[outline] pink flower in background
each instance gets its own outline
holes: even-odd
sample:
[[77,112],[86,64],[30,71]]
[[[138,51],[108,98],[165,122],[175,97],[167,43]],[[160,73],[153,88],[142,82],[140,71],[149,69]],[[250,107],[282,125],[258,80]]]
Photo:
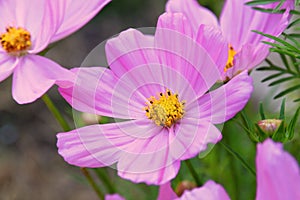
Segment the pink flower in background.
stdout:
[[[69,132],[59,133],[57,143],[59,154],[70,164],[82,167],[97,167],[110,166],[116,163],[119,176],[134,182],[144,182],[148,184],[162,184],[168,182],[177,175],[181,160],[192,158],[205,149],[208,143],[217,143],[221,138],[221,133],[213,124],[224,122],[232,117],[246,105],[252,91],[252,80],[246,73],[242,73],[227,84],[207,94],[208,89],[220,78],[219,70],[207,52],[186,34],[183,15],[178,15],[167,14],[160,16],[155,36],[145,35],[133,28],[123,32],[117,37],[109,40],[106,45],[106,52],[110,69],[98,67],[88,68],[81,68],[73,70],[77,75],[77,80],[71,88],[60,88],[60,92],[73,107],[81,111],[123,119],[122,122],[99,125],[86,126]],[[161,27],[166,21],[170,22],[168,29]]]
[[283,150],[283,145],[280,143],[274,143],[271,139],[267,139],[264,143],[258,144],[257,149],[256,160],[257,182],[257,189],[256,200],[279,200],[296,199],[300,199],[300,172],[298,164],[296,160],[288,153]]
[[[270,39],[256,33],[252,32],[252,30],[260,31],[270,35],[279,36],[284,31],[288,24],[289,18],[289,10],[293,8],[294,1],[288,0],[285,2],[282,8],[287,8],[286,12],[282,14],[267,13],[255,10],[245,4],[249,0],[226,0],[225,4],[221,13],[219,22],[214,14],[206,8],[200,6],[196,0],[169,0],[166,7],[167,12],[180,12],[184,14],[192,24],[193,31],[197,32],[201,24],[209,25],[214,27],[218,27],[223,34],[228,43],[228,62],[223,66],[224,74],[224,79],[229,79],[244,70],[250,70],[262,62],[268,55],[270,46],[262,43],[262,41],[270,41]],[[275,8],[279,2],[263,5],[262,8]]]
[[12,95],[15,100],[21,104],[33,102],[40,97],[57,81],[67,80],[72,79],[72,74],[68,70],[63,68],[54,62],[46,58],[36,55],[47,47],[49,43],[60,39],[70,34],[78,29],[94,16],[108,1],[90,1],[88,4],[81,1],[53,0],[34,0],[29,2],[21,0],[0,1],[0,14],[1,18],[0,27],[0,38],[1,42],[0,53],[0,81],[2,81],[13,73]]
[[206,182],[203,186],[198,188],[194,188],[193,190],[186,190],[181,197],[177,197],[177,196],[171,187],[170,182],[167,183],[161,186],[160,185],[159,194],[157,200],[230,200],[229,196],[228,195],[222,186],[210,180]]

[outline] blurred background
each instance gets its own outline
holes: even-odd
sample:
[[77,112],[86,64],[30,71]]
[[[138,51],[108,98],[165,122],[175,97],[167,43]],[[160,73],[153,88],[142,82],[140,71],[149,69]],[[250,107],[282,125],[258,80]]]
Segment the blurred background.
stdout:
[[[42,99],[27,105],[19,105],[14,102],[11,96],[11,77],[0,84],[0,95],[1,99],[0,110],[0,200],[50,200],[54,199],[61,200],[69,199],[76,200],[86,199],[93,200],[98,198],[88,184],[78,168],[70,166],[58,155],[56,145],[56,134],[62,130],[46,107]],[[166,0],[114,0],[105,7],[96,17],[80,30],[62,41],[56,43],[46,56],[69,68],[80,66],[87,55],[96,45],[116,34],[129,28],[155,27],[158,16],[164,12]],[[255,178],[221,147],[217,145],[209,155],[203,159],[193,159],[192,161],[198,173],[204,180],[212,179],[224,185],[232,199],[254,199],[255,189]],[[236,123],[230,122],[224,132],[224,142],[241,153],[254,168],[255,147],[246,134]],[[270,103],[276,88],[266,90],[266,84],[261,84],[260,80],[266,75],[254,71],[255,83],[255,92],[246,110],[249,115],[253,120],[257,120],[258,101],[262,101],[268,104],[266,109],[274,111],[271,116],[277,111],[280,100]],[[130,199],[155,199],[157,192],[157,187],[148,187],[142,184],[136,186],[127,181],[118,179],[113,170],[108,170],[110,181],[116,184],[118,192]],[[72,110],[58,94],[54,86],[48,93],[55,103],[68,119],[71,125],[73,123]],[[200,0],[200,3],[219,15],[223,4],[223,0]],[[173,188],[184,178],[188,180],[193,180],[187,171],[186,166],[183,165],[179,175],[173,183]],[[291,152],[299,157],[297,148],[290,148]],[[294,142],[293,146],[299,147],[299,136]],[[296,105],[292,104],[289,109],[293,109]],[[98,173],[92,171],[93,176]]]

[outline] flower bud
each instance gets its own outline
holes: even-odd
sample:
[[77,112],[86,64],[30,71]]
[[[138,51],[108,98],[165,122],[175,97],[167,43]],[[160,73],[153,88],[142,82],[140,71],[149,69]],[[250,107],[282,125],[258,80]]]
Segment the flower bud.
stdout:
[[264,119],[266,120],[262,120],[258,121],[258,125],[264,133],[268,135],[268,136],[272,136],[278,129],[282,122],[282,120],[276,119]]
[[82,113],[81,115],[83,122],[87,125],[98,124],[101,119],[101,116],[93,114],[87,113]]
[[177,195],[180,197],[184,192],[186,190],[191,190],[197,187],[197,186],[194,182],[188,181],[183,181],[181,182],[177,185],[177,186],[175,190]]

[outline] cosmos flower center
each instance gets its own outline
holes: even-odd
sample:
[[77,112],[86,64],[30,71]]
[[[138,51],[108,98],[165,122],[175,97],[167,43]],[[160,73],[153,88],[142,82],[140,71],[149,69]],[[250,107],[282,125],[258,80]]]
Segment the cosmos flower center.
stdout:
[[226,65],[224,69],[224,72],[227,72],[228,69],[232,68],[234,64],[233,65],[234,59],[234,57],[236,54],[237,53],[231,45],[229,45],[228,55],[228,59]]
[[18,56],[26,54],[26,52],[31,46],[31,37],[30,33],[26,30],[22,28],[18,27],[18,28],[13,27],[9,27],[7,28],[6,29],[6,33],[4,33],[0,35],[1,45],[4,50],[9,54]]
[[169,90],[167,89],[165,93],[161,93],[157,96],[159,97],[152,96],[148,98],[149,102],[146,102],[147,106],[143,108],[146,112],[146,116],[150,119],[154,121],[156,125],[170,128],[171,126],[183,117],[184,113],[184,109],[185,101],[180,102],[178,98],[178,94],[174,94]]

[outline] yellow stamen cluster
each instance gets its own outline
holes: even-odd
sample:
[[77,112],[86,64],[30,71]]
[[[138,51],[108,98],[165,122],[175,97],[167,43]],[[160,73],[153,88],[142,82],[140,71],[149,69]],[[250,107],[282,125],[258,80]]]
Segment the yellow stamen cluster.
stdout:
[[6,33],[1,34],[0,37],[1,44],[3,49],[8,53],[14,55],[21,55],[25,53],[31,46],[31,37],[30,33],[26,30],[22,28],[21,28],[10,27],[6,28]]
[[224,72],[227,72],[228,69],[232,68],[234,64],[233,65],[234,59],[234,57],[236,54],[237,53],[231,45],[229,45],[228,58],[226,65],[224,69]]
[[156,125],[160,126],[169,127],[169,128],[175,123],[183,117],[184,113],[184,106],[185,102],[183,101],[180,102],[178,98],[178,94],[172,94],[172,92],[171,91],[167,89],[165,93],[160,93],[158,98],[152,96],[148,98],[149,102],[145,103],[148,105],[143,109],[145,109],[147,117],[155,122]]

